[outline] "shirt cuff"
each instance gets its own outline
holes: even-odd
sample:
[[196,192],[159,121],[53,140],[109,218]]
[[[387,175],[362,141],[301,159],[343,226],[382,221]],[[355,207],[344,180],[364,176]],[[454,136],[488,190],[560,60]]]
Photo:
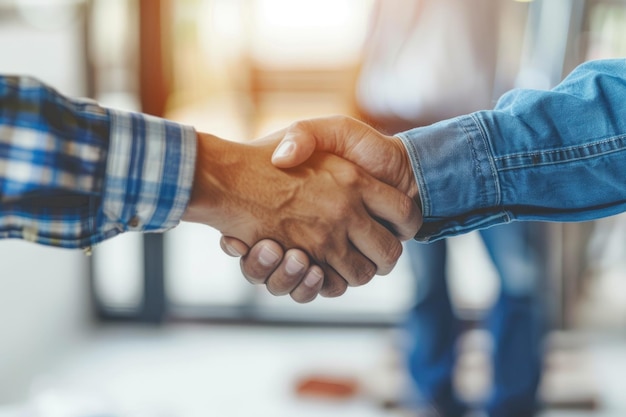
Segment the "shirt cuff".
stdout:
[[98,219],[96,240],[101,240],[126,231],[144,231],[161,232],[176,226],[180,221],[189,201],[194,176],[197,140],[196,132],[193,128],[143,114],[124,112],[109,109],[110,115],[110,139],[103,193],[102,212]]
[[476,229],[510,221],[508,214],[499,208],[501,197],[497,174],[488,141],[474,115],[469,115],[443,121],[426,127],[417,128],[397,134],[405,146],[411,162],[421,198],[424,224],[415,238],[421,241],[430,241],[463,233]]

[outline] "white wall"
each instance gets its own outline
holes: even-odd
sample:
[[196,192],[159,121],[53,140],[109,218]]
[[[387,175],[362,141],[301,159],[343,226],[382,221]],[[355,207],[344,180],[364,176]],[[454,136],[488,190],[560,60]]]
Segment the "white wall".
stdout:
[[79,340],[87,331],[90,321],[88,282],[88,261],[81,251],[75,251],[45,247],[17,240],[0,241],[0,405],[25,399],[34,379],[57,358]]
[[[0,242],[0,405],[22,399],[28,394],[28,390],[34,376],[39,374],[54,358],[70,346],[86,330],[89,318],[87,282],[87,261],[82,252],[50,248],[15,240]],[[46,7],[26,7],[15,9],[10,2],[3,2],[0,8],[2,19],[0,26],[0,74],[26,74],[38,77],[68,95],[83,95],[85,88],[80,26],[75,14],[51,6],[52,2]],[[27,5],[26,1],[14,4]]]

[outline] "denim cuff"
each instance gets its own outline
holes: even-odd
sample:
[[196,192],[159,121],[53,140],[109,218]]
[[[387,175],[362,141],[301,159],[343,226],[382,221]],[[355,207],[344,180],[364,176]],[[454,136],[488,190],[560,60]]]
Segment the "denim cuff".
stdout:
[[421,198],[424,224],[415,239],[429,241],[508,221],[508,215],[498,207],[501,203],[500,189],[496,170],[488,142],[478,122],[472,114],[444,121],[425,127],[418,128],[397,134],[405,146],[411,162]]

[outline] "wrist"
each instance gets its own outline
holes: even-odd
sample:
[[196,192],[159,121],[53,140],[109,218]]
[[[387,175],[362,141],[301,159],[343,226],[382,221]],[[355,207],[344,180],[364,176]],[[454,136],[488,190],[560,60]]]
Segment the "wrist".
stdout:
[[197,132],[197,152],[193,182],[188,206],[182,217],[183,221],[203,223],[219,228],[220,219],[224,218],[225,203],[227,188],[225,177],[231,172],[227,165],[232,162],[227,156],[236,154],[236,152],[228,152],[228,142],[215,136],[209,134]]

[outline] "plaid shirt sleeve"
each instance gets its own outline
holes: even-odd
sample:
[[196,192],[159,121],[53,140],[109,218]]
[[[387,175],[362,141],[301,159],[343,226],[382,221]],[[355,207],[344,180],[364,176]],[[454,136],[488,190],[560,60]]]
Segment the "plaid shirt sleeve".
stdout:
[[196,134],[193,128],[142,114],[105,109],[92,101],[67,98],[37,80],[28,77],[0,76],[0,238],[19,238],[43,244],[71,248],[85,248],[126,231],[164,231],[177,225],[189,200],[195,167]]

